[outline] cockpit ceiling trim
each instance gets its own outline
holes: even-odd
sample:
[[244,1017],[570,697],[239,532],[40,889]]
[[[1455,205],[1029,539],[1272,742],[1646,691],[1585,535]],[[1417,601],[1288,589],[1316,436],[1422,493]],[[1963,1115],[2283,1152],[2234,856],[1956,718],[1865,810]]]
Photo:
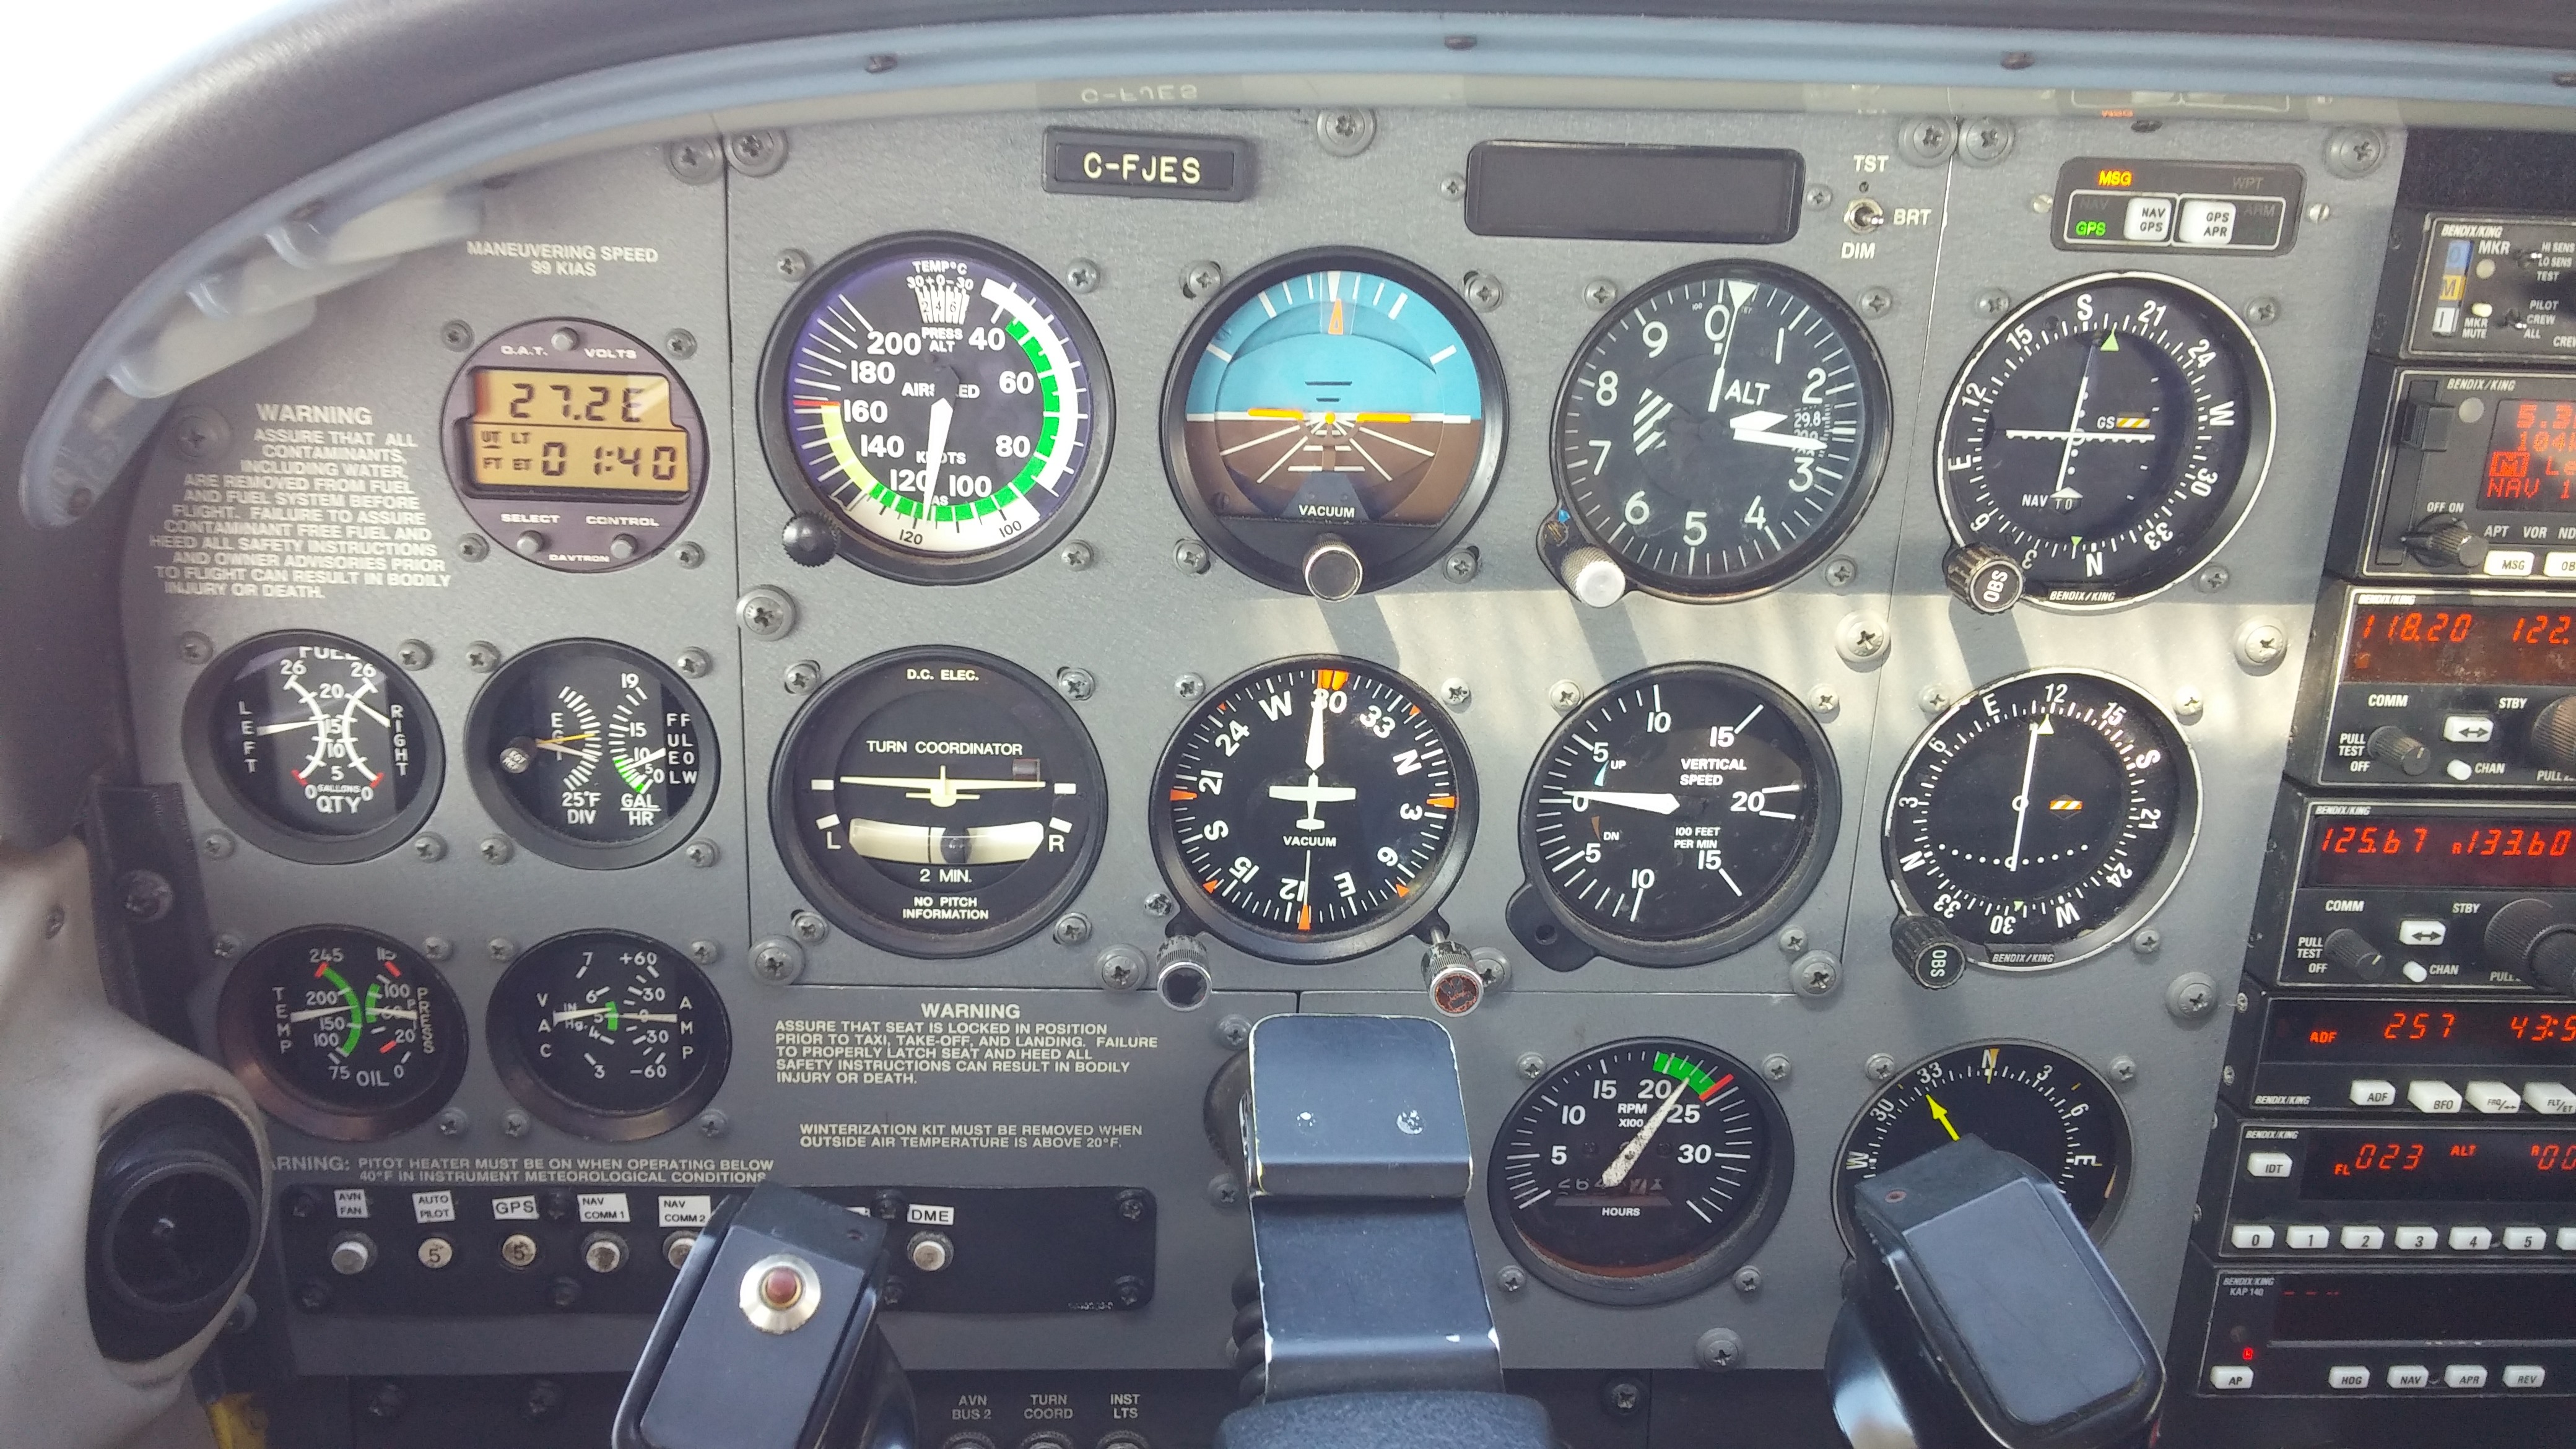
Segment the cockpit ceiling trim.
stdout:
[[2539,51],[2353,40],[1551,15],[1417,15],[1320,11],[1188,14],[949,25],[768,42],[637,62],[499,96],[365,148],[259,200],[203,234],[134,287],[86,343],[52,395],[21,462],[21,509],[38,527],[65,527],[96,505],[158,412],[115,405],[111,368],[140,339],[173,321],[189,287],[254,253],[271,230],[295,220],[326,233],[397,198],[613,144],[853,116],[1031,109],[1114,111],[1125,105],[1290,106],[1321,104],[1648,107],[1955,114],[2126,113],[2407,122],[2513,119],[2520,126],[2576,127],[2576,94],[2552,81],[2569,60]]

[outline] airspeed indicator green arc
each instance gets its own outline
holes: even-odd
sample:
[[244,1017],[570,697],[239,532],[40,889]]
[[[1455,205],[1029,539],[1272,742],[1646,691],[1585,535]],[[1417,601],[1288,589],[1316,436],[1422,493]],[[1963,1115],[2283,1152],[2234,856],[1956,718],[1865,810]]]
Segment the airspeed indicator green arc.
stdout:
[[1038,267],[990,243],[958,235],[893,236],[862,247],[820,269],[790,303],[772,336],[763,373],[763,437],[770,465],[792,505],[824,514],[840,531],[843,555],[885,574],[918,582],[966,582],[1002,573],[1040,552],[1073,523],[1097,482],[1109,430],[1108,380],[1096,340],[1074,305]]

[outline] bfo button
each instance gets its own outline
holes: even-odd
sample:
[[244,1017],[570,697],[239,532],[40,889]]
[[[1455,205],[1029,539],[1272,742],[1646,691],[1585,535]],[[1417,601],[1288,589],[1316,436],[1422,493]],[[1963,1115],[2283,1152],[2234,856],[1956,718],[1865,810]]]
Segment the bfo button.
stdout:
[[2328,1377],[2329,1388],[2340,1390],[2353,1390],[2366,1389],[2372,1380],[2368,1366],[2349,1365],[2330,1367]]
[[2242,1365],[2221,1364],[2211,1367],[2209,1378],[2213,1388],[2221,1390],[2239,1390],[2251,1387],[2253,1380],[2253,1369]]
[[2454,1114],[2461,1111],[2464,1102],[2458,1092],[2445,1082],[2420,1080],[2409,1082],[2407,1097],[2410,1104],[2418,1111],[2439,1114]]

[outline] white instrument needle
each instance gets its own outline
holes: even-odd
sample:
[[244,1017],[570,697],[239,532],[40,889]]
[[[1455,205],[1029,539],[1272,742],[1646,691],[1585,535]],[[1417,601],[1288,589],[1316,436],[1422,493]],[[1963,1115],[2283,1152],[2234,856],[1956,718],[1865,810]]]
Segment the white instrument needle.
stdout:
[[934,504],[941,502],[936,493],[939,476],[946,450],[945,446],[953,419],[954,407],[949,399],[942,398],[935,400],[930,411],[930,434],[926,451],[921,495],[925,504]]
[[1610,1189],[1620,1186],[1644,1154],[1654,1136],[1683,1097],[1683,1085],[1675,1080],[1673,1090],[1635,1136],[1626,1144],[1603,1172],[1599,1180],[1599,1188]]
[[2054,733],[2051,718],[2044,717],[2030,727],[2025,763],[2019,791],[2013,801],[2016,817],[2016,824],[2012,850],[2005,867],[2009,872],[2018,872],[2026,825],[2030,787],[2035,767],[2036,754],[2041,736]]
[[1765,411],[1752,411],[1728,420],[1735,441],[1783,448],[1804,452],[1818,452],[1826,449],[1825,441],[1771,430],[1788,419],[1786,415]]
[[1569,807],[1578,812],[1585,811],[1593,804],[1604,804],[1668,815],[1677,811],[1680,803],[1676,795],[1669,793],[1649,793],[1591,790],[1569,791],[1568,799]]

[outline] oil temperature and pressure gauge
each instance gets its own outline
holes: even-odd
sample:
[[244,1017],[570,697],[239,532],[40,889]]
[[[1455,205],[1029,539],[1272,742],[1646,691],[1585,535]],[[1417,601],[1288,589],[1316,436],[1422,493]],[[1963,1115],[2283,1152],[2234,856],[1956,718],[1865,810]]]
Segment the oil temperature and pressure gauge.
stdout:
[[1650,1304],[1687,1296],[1733,1270],[1756,1250],[1782,1211],[1791,1182],[1790,1131],[1776,1100],[1755,1071],[1725,1053],[1692,1041],[1657,1038],[1614,1042],[1559,1064],[1530,1086],[1506,1117],[1493,1146],[1487,1176],[1494,1219],[1511,1251],[1535,1276],[1574,1297],[1606,1304]]
[[1807,710],[1770,681],[1728,665],[1680,662],[1619,679],[1574,708],[1550,737],[1525,787],[1520,820],[1521,857],[1530,881],[1506,912],[1515,934],[1546,963],[1566,969],[1597,953],[1638,966],[1681,966],[1709,961],[1761,936],[1802,903],[1829,860],[1841,810],[1839,778],[1830,746]]
[[690,1119],[715,1095],[729,1066],[730,1028],[721,998],[687,956],[657,941],[620,930],[592,930],[558,936],[523,951],[495,986],[486,1011],[486,1036],[496,1069],[511,1093],[542,1120],[571,1133],[598,1140],[627,1141],[653,1136]]
[[1476,800],[1473,768],[1452,720],[1410,680],[1364,661],[1316,655],[1261,666],[1211,691],[1181,724],[1156,771],[1148,821],[1158,864],[1193,918],[1240,950],[1289,963],[1324,963],[1364,954],[1418,928],[1462,871],[1474,831]]
[[224,823],[270,852],[308,863],[333,864],[364,860],[388,851],[419,828],[436,802],[444,770],[437,724],[420,692],[399,668],[356,642],[330,634],[292,630],[251,639],[211,663],[191,691],[182,746],[202,796]]
[[642,652],[602,640],[565,640],[534,648],[505,663],[478,695],[467,724],[469,776],[482,805],[522,844],[543,858],[584,869],[610,869],[640,864],[668,853],[704,818],[715,793],[717,757],[697,696],[672,672]]
[[1066,702],[1044,682],[1000,658],[962,649],[929,646],[879,655],[825,683],[792,722],[772,778],[771,809],[778,846],[793,878],[813,904],[835,923],[875,947],[917,957],[961,957],[999,950],[1048,925],[1085,882],[1102,846],[1106,811],[1104,771],[1087,731]]
[[2079,278],[2035,298],[1997,324],[1972,354],[1952,388],[1942,422],[1937,492],[1957,549],[1949,564],[1950,583],[1973,608],[1996,613],[2022,594],[2065,607],[2107,607],[2153,593],[2186,575],[2223,544],[2255,499],[2271,452],[2271,399],[2268,371],[2250,334],[2221,301],[2185,283],[2145,273]]
[[1863,1240],[1854,1223],[1851,1203],[1853,1186],[1968,1134],[2020,1157],[2056,1184],[2076,1216],[2097,1238],[2106,1231],[2129,1178],[2130,1134],[2124,1112],[2109,1086],[2085,1064],[2055,1049],[2030,1043],[2003,1041],[1958,1046],[1918,1064],[1886,1083],[1863,1110],[1844,1138],[1833,1180],[1832,1205],[1847,1246],[1857,1249]]
[[[1865,326],[1822,284],[1801,274],[1759,262],[1733,260],[1696,265],[1655,280],[1620,302],[1583,342],[1558,397],[1554,473],[1569,523],[1616,564],[1627,585],[1662,597],[1699,602],[1743,597],[1786,582],[1829,552],[1866,508],[1888,452],[1889,398],[1884,373]],[[1587,602],[1608,603],[1616,592],[1588,581]]]
[[[822,266],[795,294],[771,335],[760,378],[762,439],[771,471],[792,506],[827,518],[841,555],[887,576],[923,583],[964,583],[998,576],[1041,554],[1075,524],[1100,481],[1113,419],[1110,378],[1098,341],[1077,307],[1040,267],[1000,247],[965,236],[925,233],[887,237]],[[831,552],[804,553],[811,542],[790,524],[790,554],[800,562],[825,563]]]
[[1900,906],[1898,955],[1928,986],[1956,980],[1956,957],[1927,973],[1923,958],[1940,953],[1944,936],[1966,943],[1992,967],[2034,970],[2082,959],[2128,936],[2169,894],[2189,856],[2200,813],[2196,766],[2176,726],[2152,700],[2121,680],[2088,671],[2054,670],[2014,676],[1979,689],[1936,718],[1901,766],[1889,800],[1883,839],[1884,864]]
[[445,1104],[463,1075],[468,1053],[465,1021],[455,994],[421,954],[392,938],[351,926],[317,925],[288,931],[258,944],[234,966],[218,999],[217,1030],[221,1058],[269,1114],[313,1136],[345,1141],[378,1140],[425,1121]]
[[1166,385],[1163,423],[1166,464],[1182,509],[1211,547],[1244,572],[1274,586],[1334,601],[1398,582],[1442,556],[1473,522],[1500,464],[1506,410],[1499,362],[1473,313],[1441,279],[1391,255],[1346,249],[1300,252],[1268,262],[1221,289],[1183,341]]

